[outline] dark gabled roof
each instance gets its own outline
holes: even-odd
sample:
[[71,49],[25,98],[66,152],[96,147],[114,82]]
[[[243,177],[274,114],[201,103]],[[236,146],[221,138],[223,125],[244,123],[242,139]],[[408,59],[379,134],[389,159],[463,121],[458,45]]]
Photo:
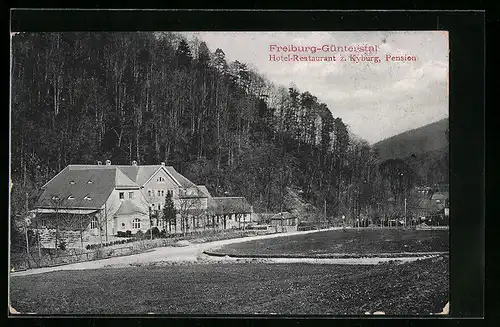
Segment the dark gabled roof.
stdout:
[[[110,166],[100,166],[107,168],[89,169],[81,169],[81,166],[75,166],[69,165],[44,186],[42,193],[35,207],[40,208],[101,208],[109,197],[115,186],[117,174],[116,169]],[[133,182],[120,177],[120,182],[127,183]],[[52,199],[57,196],[59,199]],[[71,195],[72,199],[68,199]]]
[[130,166],[124,166],[120,165],[115,167],[117,167],[132,180],[138,185],[143,186],[158,170],[162,168],[173,178],[176,183],[180,184],[180,187],[187,188],[196,186],[196,185],[180,174],[172,166],[152,165]]
[[416,204],[415,209],[430,209],[432,205],[432,203],[431,199],[427,198],[421,198],[417,200]]
[[164,168],[166,169],[168,173],[174,177],[181,185],[181,187],[186,188],[196,187],[196,184],[195,184],[179,173],[171,166],[165,166]]
[[138,185],[143,186],[153,175],[155,173],[160,169],[161,165],[154,165],[132,166],[123,166],[121,165],[116,167],[119,169]]
[[141,214],[145,215],[148,214],[148,213],[141,209],[135,204],[132,201],[128,200],[123,200],[115,215],[124,215],[137,214]]
[[202,193],[208,197],[212,197],[208,190],[206,186],[202,185],[197,185],[197,187]]
[[115,185],[117,189],[124,188],[128,188],[126,189],[133,188],[139,188],[140,186],[132,180],[119,169],[116,169],[115,184]]
[[206,186],[202,185],[197,185],[198,190],[205,196],[207,197],[207,207],[209,211],[213,214],[223,214],[222,207],[211,195]]
[[220,205],[218,201],[211,197],[209,197],[207,201],[207,207],[210,213],[218,215],[224,214],[222,206]]
[[206,198],[210,197],[206,195],[199,187],[195,186],[196,187],[192,187],[182,188],[179,193],[178,196],[179,199],[193,199],[202,198]]
[[213,199],[221,209],[223,214],[230,214],[247,213],[251,213],[252,209],[251,205],[247,201],[244,197],[214,197]]

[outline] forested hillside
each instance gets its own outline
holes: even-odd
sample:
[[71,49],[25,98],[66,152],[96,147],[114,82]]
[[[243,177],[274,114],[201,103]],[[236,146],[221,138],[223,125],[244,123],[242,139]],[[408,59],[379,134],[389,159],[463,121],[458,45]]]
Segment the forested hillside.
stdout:
[[413,155],[417,156],[422,154],[440,150],[448,146],[447,133],[449,126],[448,118],[445,118],[436,122],[399,134],[375,143],[374,146],[379,152],[380,158],[384,160],[392,158],[406,158]]
[[435,183],[448,183],[449,179],[449,152],[448,140],[449,120],[446,118],[436,122],[390,137],[373,145],[382,160],[398,158],[406,161],[419,177],[420,184],[427,185],[431,185]]
[[130,164],[134,159],[140,164],[157,164],[163,160],[197,184],[206,184],[213,196],[245,196],[257,211],[293,210],[296,202],[309,204],[307,212],[314,219],[378,214],[389,200],[400,199],[419,179],[406,162],[395,160],[381,162],[367,142],[353,137],[345,123],[335,115],[336,108],[329,108],[309,91],[274,85],[263,76],[237,61],[227,62],[222,48],[211,53],[205,43],[197,41],[188,42],[174,33],[143,33],[62,33],[18,34],[12,40],[12,143],[11,164],[13,182],[12,207],[14,215],[23,211],[26,191],[32,204],[40,187],[68,164],[92,164],[109,159],[115,164]]

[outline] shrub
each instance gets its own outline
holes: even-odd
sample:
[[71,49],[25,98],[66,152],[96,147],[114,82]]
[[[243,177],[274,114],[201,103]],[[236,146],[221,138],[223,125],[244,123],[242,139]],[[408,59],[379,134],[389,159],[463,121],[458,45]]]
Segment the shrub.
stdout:
[[127,230],[126,233],[126,237],[131,237],[132,235],[131,231],[129,230]]
[[151,231],[149,232],[152,234],[153,238],[158,238],[160,236],[160,232],[158,228],[157,227],[153,227]]
[[86,249],[89,250],[91,249],[91,245],[90,244],[86,246]]
[[144,233],[143,232],[139,230],[139,231],[136,232],[135,237],[135,238],[140,239],[142,239],[144,237]]
[[58,243],[58,248],[63,251],[66,250],[67,244],[68,243],[64,240],[60,240],[59,245]]
[[98,259],[102,258],[103,257],[103,253],[102,250],[98,249],[97,250],[95,253],[95,258]]
[[118,231],[117,233],[117,237],[126,237],[126,233],[122,231]]

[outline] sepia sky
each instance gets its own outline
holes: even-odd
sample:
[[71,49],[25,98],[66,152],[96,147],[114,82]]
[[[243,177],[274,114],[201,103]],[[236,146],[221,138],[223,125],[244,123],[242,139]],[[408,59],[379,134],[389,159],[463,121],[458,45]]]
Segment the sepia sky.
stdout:
[[[195,36],[206,43],[212,52],[219,48],[224,51],[228,62],[236,60],[246,63],[275,84],[288,87],[294,84],[301,92],[308,91],[318,97],[318,101],[326,103],[335,117],[341,117],[355,134],[372,143],[402,132],[448,117],[448,36],[446,32],[429,31],[401,32],[386,31],[380,32],[197,32],[181,33],[189,39]],[[283,55],[290,54],[285,52],[270,52],[270,45],[292,46],[347,45],[378,45],[380,50],[372,55],[380,57],[381,63],[365,62],[313,62],[309,61],[287,62],[270,62],[270,54]],[[399,62],[395,61],[386,62],[386,54],[416,56],[416,61]],[[329,56],[340,54],[321,52],[311,53],[297,52],[301,56]]]

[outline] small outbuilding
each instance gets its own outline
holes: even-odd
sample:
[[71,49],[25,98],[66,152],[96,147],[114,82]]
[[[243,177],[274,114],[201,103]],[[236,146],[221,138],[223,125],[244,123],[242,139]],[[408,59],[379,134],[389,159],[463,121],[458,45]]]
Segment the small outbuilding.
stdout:
[[276,232],[293,232],[297,231],[298,219],[296,216],[288,212],[281,212],[274,215],[270,218],[270,225],[274,228]]

